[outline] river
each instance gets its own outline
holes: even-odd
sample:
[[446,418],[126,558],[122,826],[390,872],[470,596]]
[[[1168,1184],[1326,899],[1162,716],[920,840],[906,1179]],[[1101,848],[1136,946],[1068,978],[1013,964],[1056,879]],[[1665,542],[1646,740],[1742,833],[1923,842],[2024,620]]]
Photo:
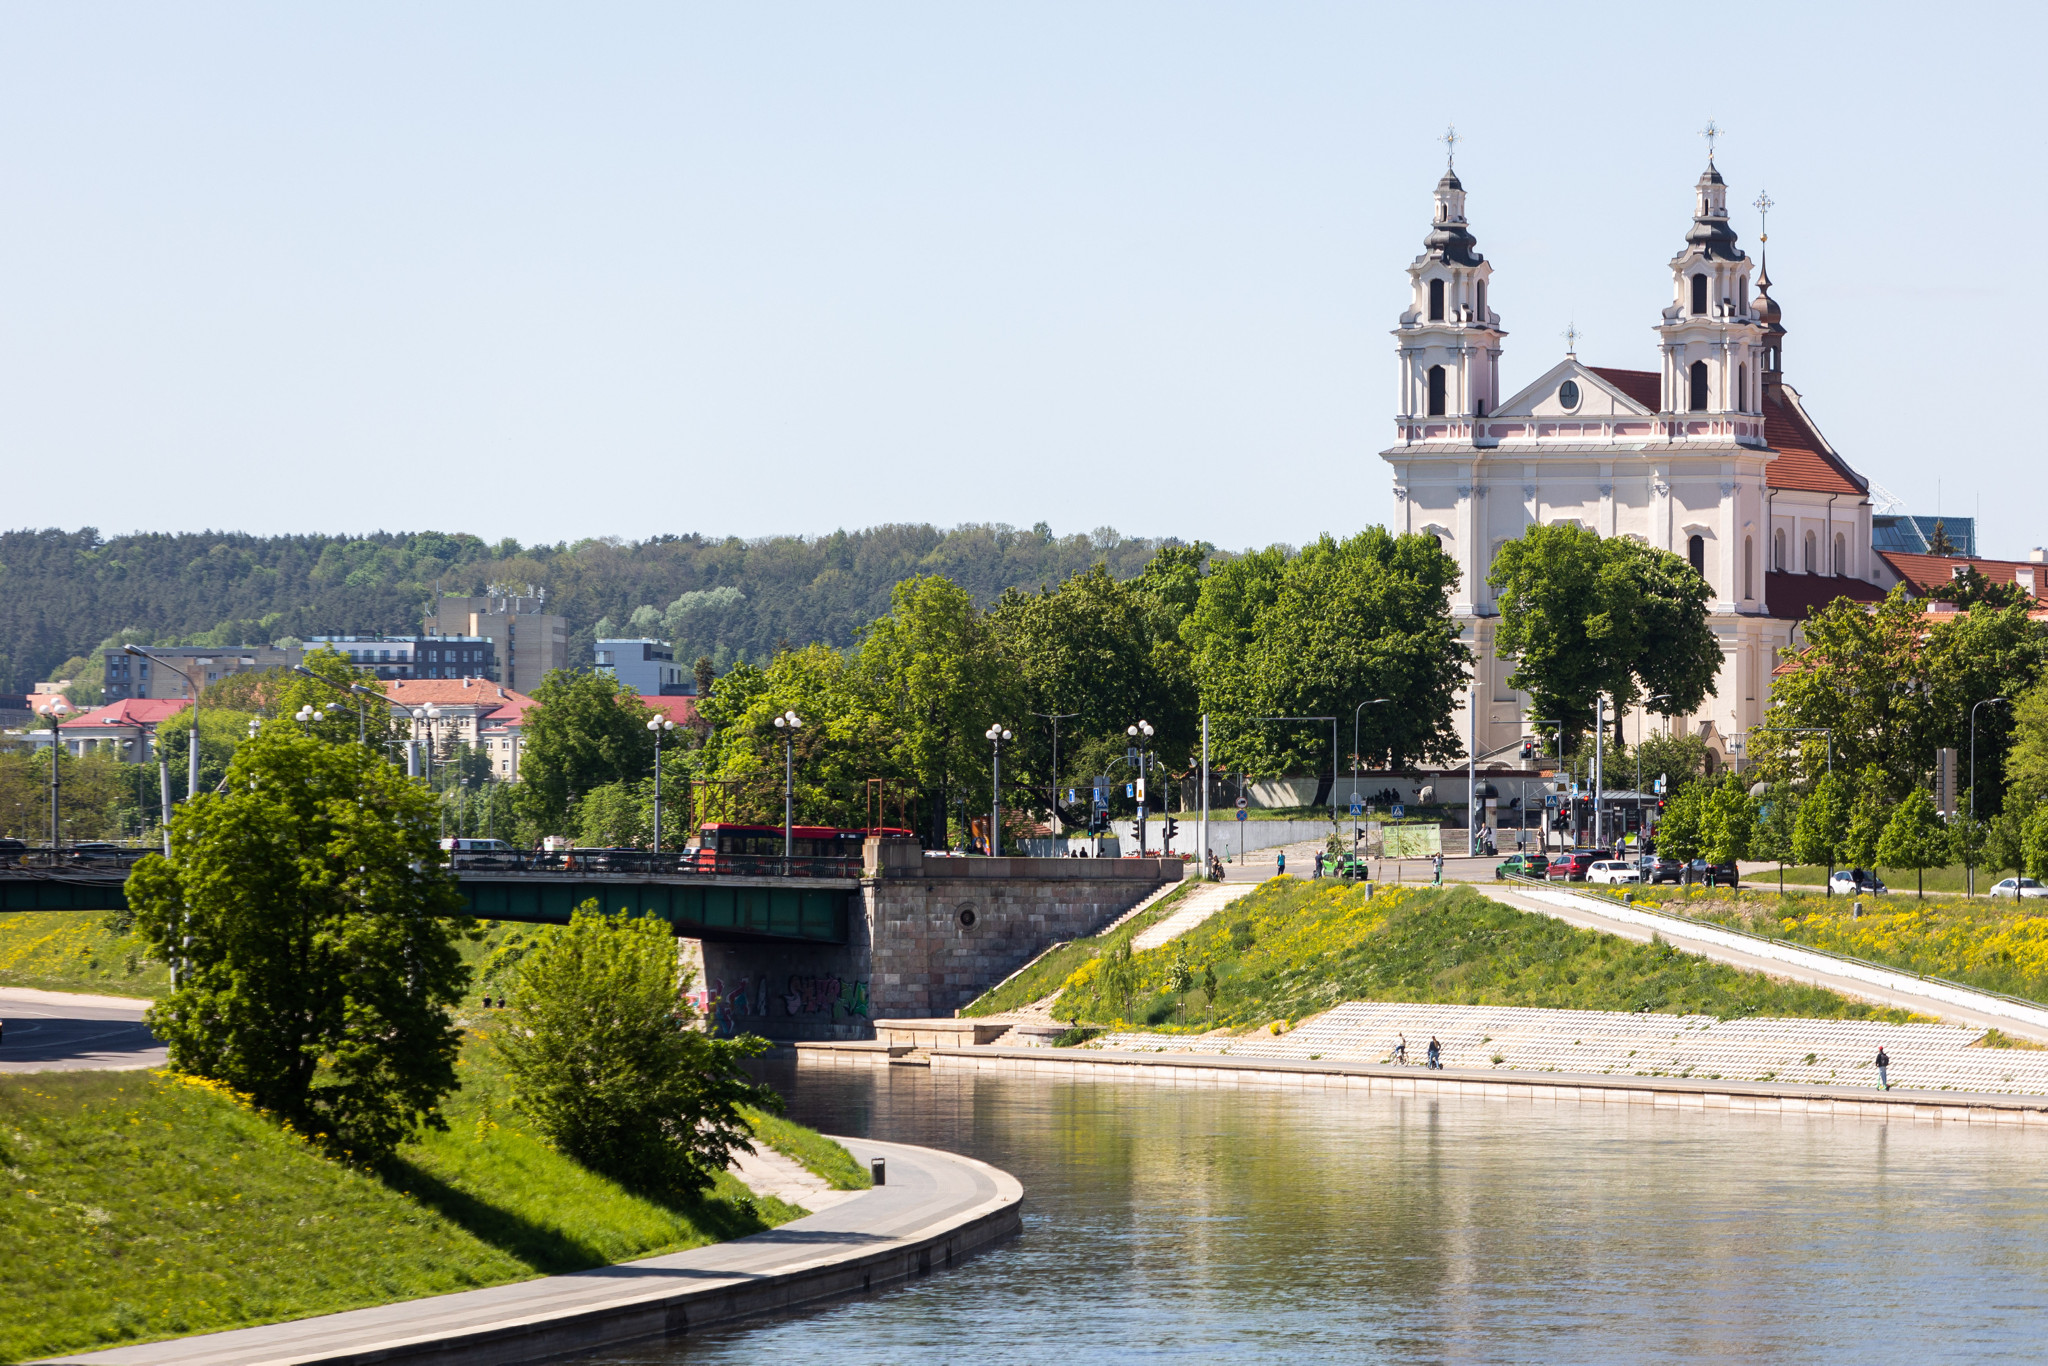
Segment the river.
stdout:
[[786,1092],[791,1116],[825,1130],[962,1151],[1013,1172],[1026,1190],[1023,1237],[919,1282],[781,1317],[716,1328],[599,1363],[797,1363],[1203,1361],[1611,1362],[2041,1360],[2048,1348],[2048,1134],[1977,1125],[1786,1118],[1582,1104],[1181,1090],[1145,1084],[1024,1080],[942,1070],[769,1066],[763,1074]]

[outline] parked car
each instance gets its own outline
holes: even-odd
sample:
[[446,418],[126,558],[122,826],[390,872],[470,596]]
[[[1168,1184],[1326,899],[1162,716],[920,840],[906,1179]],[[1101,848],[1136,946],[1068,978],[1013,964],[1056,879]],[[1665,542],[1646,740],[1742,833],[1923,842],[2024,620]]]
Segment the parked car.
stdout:
[[1574,851],[1550,862],[1546,870],[1546,879],[1552,881],[1583,882],[1591,865],[1596,861],[1612,859],[1612,850],[1602,849]]
[[1647,884],[1681,883],[1686,866],[1677,859],[1655,854],[1644,854],[1635,863],[1641,874],[1641,881]]
[[1504,879],[1510,875],[1541,879],[1550,863],[1547,855],[1520,853],[1508,858],[1496,867],[1494,875],[1497,880]]
[[1857,868],[1836,871],[1829,879],[1830,890],[1835,894],[1852,896],[1860,894],[1877,895],[1887,894],[1889,890],[1873,873]]
[[1622,859],[1595,860],[1588,865],[1584,880],[1591,884],[1613,885],[1622,884],[1639,884],[1642,880],[1641,870],[1634,864]]
[[2048,898],[2048,887],[2033,878],[2009,878],[1996,883],[1990,890],[1992,896],[2016,899],[2025,898]]
[[1734,862],[1712,863],[1702,858],[1695,858],[1686,865],[1687,876],[1690,881],[1698,883],[1710,882],[1717,887],[1735,887],[1739,885],[1740,876],[1738,867]]

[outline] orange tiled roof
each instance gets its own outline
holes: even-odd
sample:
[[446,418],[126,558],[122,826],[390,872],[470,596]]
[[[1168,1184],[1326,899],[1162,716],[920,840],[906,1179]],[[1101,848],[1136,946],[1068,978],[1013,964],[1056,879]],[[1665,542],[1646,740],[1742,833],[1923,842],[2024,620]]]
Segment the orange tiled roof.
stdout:
[[1661,378],[1657,372],[1640,371],[1597,367],[1586,367],[1592,372],[1616,387],[1633,400],[1655,413],[1662,407]]
[[488,711],[513,700],[530,701],[524,694],[482,678],[461,679],[406,679],[382,680],[379,685],[391,700],[409,706],[422,706],[430,703],[441,706],[473,706]]
[[1801,409],[1773,392],[1765,392],[1765,439],[1780,455],[1767,466],[1767,487],[1862,497],[1867,490],[1845,463],[1835,456]]
[[63,728],[121,726],[153,726],[190,706],[190,699],[124,699],[117,702],[89,710],[61,723]]
[[2048,565],[2027,561],[2010,561],[1879,551],[1879,556],[1917,593],[1925,593],[1950,581],[1956,570],[1967,565],[1993,584],[2013,584],[2021,571],[2032,570],[2035,584],[2034,596],[2040,597],[2048,593]]
[[687,695],[643,697],[641,701],[648,708],[661,711],[679,727],[689,724],[696,719],[696,697]]
[[[688,725],[696,719],[696,698],[692,696],[641,697],[642,704],[650,709],[661,711],[678,726]],[[511,695],[505,703],[481,718],[493,726],[523,726],[527,710],[535,704],[531,697],[507,690]]]
[[1780,620],[1803,621],[1816,609],[1843,597],[1867,604],[1883,601],[1887,593],[1876,585],[1853,577],[1766,571],[1766,602],[1771,618]]

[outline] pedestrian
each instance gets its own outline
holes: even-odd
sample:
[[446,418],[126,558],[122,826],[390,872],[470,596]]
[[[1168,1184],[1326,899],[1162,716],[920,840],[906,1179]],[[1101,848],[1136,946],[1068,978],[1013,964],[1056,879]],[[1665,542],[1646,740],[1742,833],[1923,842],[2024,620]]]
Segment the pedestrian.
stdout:
[[1397,1036],[1397,1042],[1392,1051],[1392,1060],[1395,1065],[1405,1065],[1406,1059],[1406,1047],[1405,1034],[1403,1033]]
[[1432,1070],[1441,1070],[1441,1045],[1436,1038],[1432,1037],[1427,1049],[1427,1067]]
[[1286,856],[1283,850],[1277,854],[1277,867],[1276,876],[1284,876],[1286,869]]
[[1315,856],[1313,877],[1318,880],[1323,876],[1325,861],[1325,853],[1318,851]]
[[1442,877],[1444,862],[1442,854],[1440,852],[1432,856],[1432,863],[1433,877],[1432,886],[1439,888],[1442,884]]
[[1889,1059],[1884,1047],[1880,1045],[1875,1060],[1875,1064],[1880,1080],[1881,1089],[1889,1091],[1888,1076]]

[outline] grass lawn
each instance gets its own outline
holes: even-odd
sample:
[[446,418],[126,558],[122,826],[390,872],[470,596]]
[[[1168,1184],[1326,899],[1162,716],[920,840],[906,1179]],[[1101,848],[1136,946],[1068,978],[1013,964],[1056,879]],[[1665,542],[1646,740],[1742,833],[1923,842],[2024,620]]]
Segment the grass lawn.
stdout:
[[1159,902],[1111,932],[1069,942],[1053,948],[1017,974],[960,1010],[961,1016],[986,1016],[1020,1008],[1057,992],[1075,971],[1168,915],[1193,886],[1202,885],[1200,879],[1190,876]]
[[1670,911],[1988,990],[2048,1003],[2048,902],[2033,900],[2018,903],[1949,897],[1920,899],[1909,896],[1862,897],[1863,915],[1851,919],[1856,897],[1787,894],[1751,889],[1737,895],[1687,895],[1671,888],[1631,890],[1640,899]]
[[114,929],[112,914],[102,911],[0,912],[0,985],[158,999],[170,989],[168,968],[148,957],[147,948],[138,938]]
[[[1707,961],[1662,943],[1640,944],[1507,907],[1468,888],[1387,888],[1368,899],[1362,886],[1276,877],[1177,940],[1133,958],[1140,982],[1128,1005],[1102,993],[1096,968],[1084,963],[1053,1007],[1056,1018],[1107,1024],[1120,1020],[1151,1027],[1242,1027],[1300,1018],[1355,999],[1707,1014],[1730,1018],[1750,1015],[1907,1020],[1911,1015]],[[1178,959],[1196,982],[1186,991],[1168,990],[1169,970]],[[1213,1002],[1202,987],[1205,969],[1213,969],[1218,985]]]
[[742,1112],[753,1130],[758,1145],[765,1145],[792,1159],[837,1190],[859,1190],[873,1188],[872,1171],[859,1164],[843,1146],[806,1127],[750,1107],[742,1107]]
[[[158,1073],[44,1073],[0,1078],[0,1326],[0,1361],[295,1318],[651,1256],[754,1232],[798,1216],[798,1209],[751,1193],[726,1174],[706,1200],[676,1206],[637,1195],[549,1150],[508,1106],[505,1084],[487,1048],[473,1039],[460,1063],[463,1088],[446,1105],[450,1132],[424,1134],[379,1175],[341,1167],[213,1089]],[[790,1124],[784,1140],[831,1166],[823,1138]]]

